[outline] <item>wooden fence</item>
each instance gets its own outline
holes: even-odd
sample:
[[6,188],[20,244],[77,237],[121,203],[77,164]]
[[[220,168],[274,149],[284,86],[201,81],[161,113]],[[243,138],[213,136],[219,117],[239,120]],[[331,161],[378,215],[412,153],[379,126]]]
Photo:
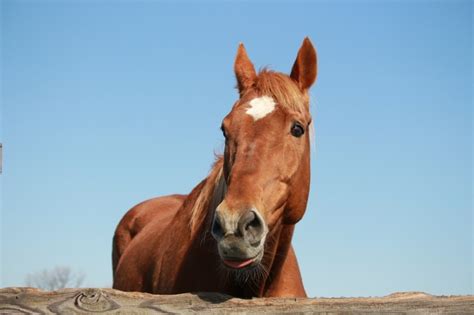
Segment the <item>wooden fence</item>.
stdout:
[[307,299],[283,298],[267,298],[246,300],[233,298],[227,295],[212,293],[205,293],[170,295],[155,295],[143,293],[128,293],[110,289],[66,289],[58,291],[50,292],[29,288],[6,288],[0,290],[0,314],[89,314],[93,313],[110,314],[260,314],[412,314],[474,314],[474,296],[434,296],[419,292],[397,293],[385,297],[367,298],[311,298]]

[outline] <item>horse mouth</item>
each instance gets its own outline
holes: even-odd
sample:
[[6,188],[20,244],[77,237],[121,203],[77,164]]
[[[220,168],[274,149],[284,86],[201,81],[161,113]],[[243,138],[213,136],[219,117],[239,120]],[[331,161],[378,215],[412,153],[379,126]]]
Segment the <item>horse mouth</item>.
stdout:
[[255,260],[255,258],[250,258],[252,259],[242,260],[228,260],[224,259],[223,261],[225,265],[234,269],[240,269],[248,266],[252,264]]
[[259,254],[252,258],[238,259],[240,258],[222,258],[224,265],[230,268],[235,269],[240,269],[249,268],[253,267],[259,263],[260,258],[260,254]]

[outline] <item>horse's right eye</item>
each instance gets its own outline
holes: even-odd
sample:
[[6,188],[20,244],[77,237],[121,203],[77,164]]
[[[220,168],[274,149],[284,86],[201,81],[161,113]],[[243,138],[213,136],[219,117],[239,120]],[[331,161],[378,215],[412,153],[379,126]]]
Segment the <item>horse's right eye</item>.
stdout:
[[224,138],[228,139],[227,138],[227,134],[224,127],[222,126],[221,125],[221,130],[223,134]]

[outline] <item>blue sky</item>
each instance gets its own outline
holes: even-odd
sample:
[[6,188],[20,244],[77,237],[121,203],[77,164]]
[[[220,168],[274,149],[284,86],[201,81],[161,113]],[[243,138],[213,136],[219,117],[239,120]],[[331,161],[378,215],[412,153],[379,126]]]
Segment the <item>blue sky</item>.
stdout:
[[309,36],[318,50],[319,77],[311,92],[313,117],[316,131],[310,199],[306,215],[297,226],[294,243],[309,296],[379,296],[398,291],[423,291],[434,294],[473,294],[472,141],[472,5],[471,1],[303,2],[225,2],[179,3],[143,1],[8,1],[1,1],[1,75],[0,138],[4,148],[4,166],[1,181],[1,286],[23,286],[26,274],[64,264],[86,274],[85,286],[111,286],[111,239],[116,225],[124,213],[137,202],[159,195],[188,192],[207,174],[215,153],[224,147],[219,123],[237,98],[232,67],[238,43],[243,41],[255,66],[289,72],[304,36]]

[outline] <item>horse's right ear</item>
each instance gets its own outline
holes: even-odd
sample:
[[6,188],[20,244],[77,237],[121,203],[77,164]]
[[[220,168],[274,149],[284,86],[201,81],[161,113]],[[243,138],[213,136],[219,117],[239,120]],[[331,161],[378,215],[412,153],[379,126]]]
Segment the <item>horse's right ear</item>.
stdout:
[[247,89],[253,85],[256,79],[257,75],[254,66],[250,60],[245,49],[244,45],[240,42],[234,64],[234,69],[237,81],[240,96],[242,96]]

